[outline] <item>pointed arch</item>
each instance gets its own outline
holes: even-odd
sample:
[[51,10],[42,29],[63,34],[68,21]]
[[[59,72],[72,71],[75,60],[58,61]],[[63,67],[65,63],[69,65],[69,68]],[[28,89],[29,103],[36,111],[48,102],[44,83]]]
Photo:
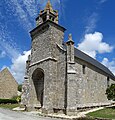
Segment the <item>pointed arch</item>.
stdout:
[[41,108],[43,106],[43,102],[44,90],[44,73],[43,69],[39,68],[38,68],[33,72],[32,77],[32,78],[34,85],[35,89],[38,102]]

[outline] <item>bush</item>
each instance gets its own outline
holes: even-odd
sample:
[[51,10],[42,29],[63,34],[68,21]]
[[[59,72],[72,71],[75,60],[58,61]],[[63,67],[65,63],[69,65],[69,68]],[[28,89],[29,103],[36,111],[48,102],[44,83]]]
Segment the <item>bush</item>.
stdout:
[[112,100],[115,101],[115,84],[113,84],[107,88],[106,93],[108,100]]
[[0,104],[14,104],[18,103],[16,99],[0,99]]
[[15,96],[11,98],[14,99],[18,102],[21,102],[21,96]]
[[18,85],[18,91],[22,92],[22,85],[20,85],[22,84]]

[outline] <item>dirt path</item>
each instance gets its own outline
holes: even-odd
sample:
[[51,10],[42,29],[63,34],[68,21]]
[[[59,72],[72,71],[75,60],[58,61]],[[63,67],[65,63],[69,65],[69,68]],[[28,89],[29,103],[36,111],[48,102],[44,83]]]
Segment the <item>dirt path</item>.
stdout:
[[[57,120],[57,119],[51,118],[47,118],[39,116],[35,116],[26,114],[21,112],[17,112],[9,110],[3,109],[0,108],[0,120]],[[59,120],[60,119],[58,119],[58,120]]]

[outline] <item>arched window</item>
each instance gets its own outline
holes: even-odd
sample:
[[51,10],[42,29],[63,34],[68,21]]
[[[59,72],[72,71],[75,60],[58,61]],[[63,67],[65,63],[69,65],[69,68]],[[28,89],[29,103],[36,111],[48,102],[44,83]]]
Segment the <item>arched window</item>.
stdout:
[[111,86],[110,85],[110,79],[111,78],[107,77],[107,87]]
[[82,71],[84,75],[86,72],[86,65],[82,65]]

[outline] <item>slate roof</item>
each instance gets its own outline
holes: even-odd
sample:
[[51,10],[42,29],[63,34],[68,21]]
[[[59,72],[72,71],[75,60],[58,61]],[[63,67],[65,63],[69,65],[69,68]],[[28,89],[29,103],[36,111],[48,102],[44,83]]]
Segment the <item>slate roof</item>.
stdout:
[[114,80],[115,80],[115,77],[113,73],[106,67],[99,62],[88,55],[81,51],[76,48],[74,48],[74,50],[75,54],[74,52],[75,56],[76,57],[89,63],[98,68],[108,74],[106,75]]

